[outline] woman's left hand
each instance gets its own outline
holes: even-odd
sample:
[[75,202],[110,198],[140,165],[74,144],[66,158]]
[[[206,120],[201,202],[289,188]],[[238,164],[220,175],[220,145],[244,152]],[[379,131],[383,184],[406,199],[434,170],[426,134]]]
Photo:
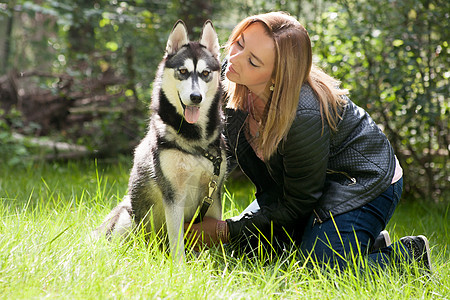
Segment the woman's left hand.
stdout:
[[196,224],[193,224],[189,229],[190,223],[184,223],[184,229],[186,233],[186,237],[188,241],[193,240],[194,250],[198,251],[202,246],[211,247],[221,242],[220,241],[217,235],[216,229],[219,222],[225,222],[209,217],[204,217],[202,221]]

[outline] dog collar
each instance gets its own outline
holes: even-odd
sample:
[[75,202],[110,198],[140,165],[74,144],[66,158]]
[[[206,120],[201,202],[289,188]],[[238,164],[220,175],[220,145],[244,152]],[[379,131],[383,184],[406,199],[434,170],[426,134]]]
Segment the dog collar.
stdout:
[[214,174],[215,176],[219,176],[220,174],[220,166],[222,162],[222,159],[220,149],[217,149],[218,154],[219,155],[215,156],[208,151],[209,150],[204,150],[203,152],[203,156],[210,160],[213,164],[214,168]]

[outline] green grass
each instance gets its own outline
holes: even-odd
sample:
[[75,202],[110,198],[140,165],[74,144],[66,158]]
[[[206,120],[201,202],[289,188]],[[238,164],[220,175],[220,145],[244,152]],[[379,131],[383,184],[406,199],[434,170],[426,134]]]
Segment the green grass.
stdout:
[[[243,257],[216,249],[203,252],[196,258],[190,258],[185,265],[174,264],[165,254],[158,250],[157,241],[143,242],[142,234],[137,234],[128,242],[108,242],[101,240],[95,244],[87,238],[91,230],[100,224],[103,218],[126,192],[130,160],[126,158],[119,162],[95,162],[45,164],[16,169],[0,165],[0,299],[34,299],[39,298],[62,299],[150,299],[159,298],[180,299],[349,299],[450,299],[449,205],[402,201],[388,227],[394,241],[403,235],[424,234],[430,239],[435,272],[431,277],[420,274],[407,274],[391,269],[378,273],[355,271],[352,266],[342,272],[306,267],[295,251],[288,252],[278,258],[263,252],[259,257]],[[235,180],[227,183],[228,193],[223,197],[225,217],[230,217],[240,212],[252,199],[252,191],[248,183]]]

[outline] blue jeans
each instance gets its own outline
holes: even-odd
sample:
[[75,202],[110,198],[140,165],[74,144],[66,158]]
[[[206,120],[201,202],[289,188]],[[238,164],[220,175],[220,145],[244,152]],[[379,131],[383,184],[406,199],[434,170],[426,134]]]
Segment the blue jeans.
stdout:
[[[392,216],[402,194],[403,178],[393,184],[384,192],[368,204],[354,210],[339,215],[327,220],[321,224],[314,224],[314,215],[309,220],[302,239],[302,243],[300,249],[304,255],[312,255],[318,262],[328,262],[332,264],[337,263],[340,267],[344,267],[347,263],[346,259],[353,253],[367,254],[369,248],[379,234],[386,226]],[[390,246],[368,254],[369,263],[384,267],[391,263],[393,250],[400,251],[399,256],[410,257],[409,252],[402,246],[400,242],[396,242]]]
[[[386,225],[390,220],[399,201],[402,193],[403,183],[403,178],[388,187],[389,188],[371,202],[359,208],[333,217],[320,224],[315,221],[315,215],[311,216],[308,222],[303,235],[300,250],[305,257],[311,256],[316,261],[320,263],[327,263],[333,267],[336,262],[339,267],[345,267],[348,259],[352,253],[356,256],[360,253],[364,255],[368,254],[369,263],[384,267],[391,263],[393,255],[391,255],[394,250],[400,254],[399,257],[404,257],[409,258],[410,254],[399,242],[393,243],[391,246],[381,249],[374,253],[368,253],[370,246],[381,231],[385,229]],[[243,213],[250,211],[255,211],[260,209],[255,200]]]

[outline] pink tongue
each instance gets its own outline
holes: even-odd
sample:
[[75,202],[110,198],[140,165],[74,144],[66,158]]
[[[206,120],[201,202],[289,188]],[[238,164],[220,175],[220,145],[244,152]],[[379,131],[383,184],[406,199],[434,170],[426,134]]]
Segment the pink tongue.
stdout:
[[199,107],[195,106],[186,106],[184,113],[184,116],[187,122],[192,124],[197,122],[199,118],[200,114]]

